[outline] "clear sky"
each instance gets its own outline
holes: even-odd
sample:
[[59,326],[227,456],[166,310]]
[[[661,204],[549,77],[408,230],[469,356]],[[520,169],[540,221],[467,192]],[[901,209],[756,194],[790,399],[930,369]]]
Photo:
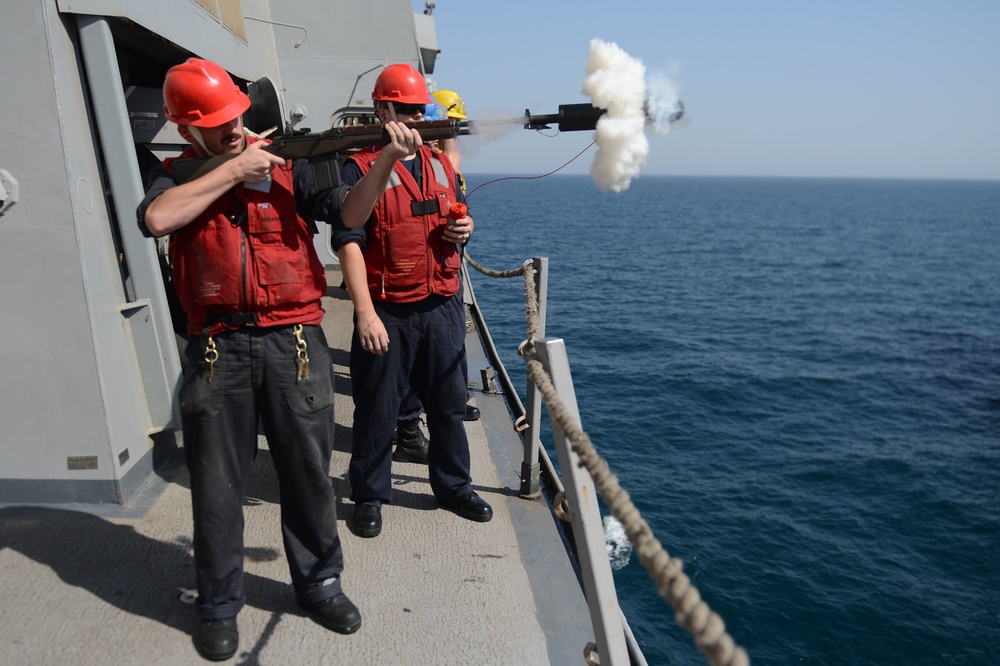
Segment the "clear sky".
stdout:
[[[687,111],[685,120],[665,136],[650,136],[649,158],[640,174],[1000,179],[1000,0],[685,0],[506,0],[437,0],[433,13],[441,52],[432,78],[440,89],[455,89],[465,100],[471,118],[556,113],[559,105],[591,101],[581,92],[591,38],[613,42],[646,66],[647,72],[667,73],[678,85]],[[564,133],[552,139],[519,128],[487,143],[479,137],[463,137],[463,172],[539,174],[558,168],[592,141],[593,132]],[[592,148],[560,173],[587,173],[596,149]],[[415,11],[423,11],[424,2],[413,2]]]

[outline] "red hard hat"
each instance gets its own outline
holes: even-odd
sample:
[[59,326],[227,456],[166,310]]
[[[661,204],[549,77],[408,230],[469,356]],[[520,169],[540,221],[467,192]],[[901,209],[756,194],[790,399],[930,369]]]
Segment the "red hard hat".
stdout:
[[397,63],[387,66],[377,78],[372,96],[373,101],[391,101],[406,104],[422,104],[433,103],[427,88],[424,78],[415,68],[408,64]]
[[249,97],[238,88],[224,69],[211,61],[190,58],[184,63],[168,69],[163,87],[164,107],[167,119],[179,125],[202,127],[214,127],[230,121],[244,113],[252,105]]

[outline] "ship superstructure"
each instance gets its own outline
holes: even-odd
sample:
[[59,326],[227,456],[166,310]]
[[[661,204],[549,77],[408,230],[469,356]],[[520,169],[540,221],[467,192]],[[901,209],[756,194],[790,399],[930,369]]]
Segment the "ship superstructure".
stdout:
[[[177,404],[182,340],[175,331],[165,278],[169,271],[169,248],[142,235],[134,218],[149,168],[185,144],[163,115],[161,87],[166,69],[192,56],[214,60],[244,86],[255,103],[247,126],[284,132],[315,132],[366,118],[372,82],[384,65],[405,61],[431,76],[439,52],[430,8],[415,12],[407,0],[324,2],[312,0],[27,0],[7,6],[0,32],[9,60],[0,76],[0,298],[5,310],[0,332],[4,466],[0,478],[0,578],[8,591],[0,608],[0,639],[10,663],[196,663],[188,636],[195,622],[190,607],[190,506],[178,447],[183,445]],[[471,535],[466,521],[435,508],[422,468],[403,464],[393,470],[398,499],[388,509],[395,527],[372,544],[344,532],[347,567],[345,585],[364,612],[366,625],[356,637],[335,639],[294,608],[280,556],[276,489],[264,439],[247,498],[248,606],[241,621],[244,641],[238,658],[249,663],[370,663],[405,660],[429,663],[578,663],[595,636],[576,560],[548,502],[520,499],[522,446],[505,392],[485,384],[496,362],[469,286],[469,374],[484,370],[476,399],[484,418],[469,429],[477,491],[489,495],[498,513],[486,530]],[[314,243],[330,273],[326,323],[338,375],[338,440],[332,473],[340,497],[344,497],[351,409],[347,360],[351,311],[323,223]],[[619,613],[613,599],[607,609],[616,625]],[[643,663],[633,642],[631,659]]]

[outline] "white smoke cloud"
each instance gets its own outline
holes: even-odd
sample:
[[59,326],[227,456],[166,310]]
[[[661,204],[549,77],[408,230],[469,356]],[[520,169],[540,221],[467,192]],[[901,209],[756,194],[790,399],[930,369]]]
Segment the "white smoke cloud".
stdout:
[[596,128],[598,151],[590,170],[593,178],[600,190],[620,192],[626,190],[645,164],[649,149],[649,144],[644,132],[647,121],[657,135],[667,133],[683,108],[679,102],[679,87],[665,74],[657,73],[651,76],[647,87],[646,68],[640,60],[632,57],[614,43],[593,39],[590,43],[590,51],[586,67],[587,73],[582,92],[590,97],[594,106],[607,109],[607,113],[599,120]]
[[645,68],[641,61],[633,58],[615,44],[593,38],[590,43],[590,52],[586,67],[587,73],[582,92],[590,97],[594,106],[607,109],[607,113],[598,120],[596,131],[598,151],[591,169],[592,178],[601,190],[621,192],[628,188],[632,178],[637,176],[648,155],[649,145],[644,132],[646,119],[643,107],[645,98]]

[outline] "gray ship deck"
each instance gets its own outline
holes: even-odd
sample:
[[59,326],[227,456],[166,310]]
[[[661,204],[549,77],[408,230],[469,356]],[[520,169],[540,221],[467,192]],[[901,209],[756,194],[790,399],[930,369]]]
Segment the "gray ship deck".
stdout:
[[[584,645],[593,638],[585,602],[546,503],[517,499],[521,453],[503,398],[473,390],[483,420],[468,424],[475,489],[495,507],[494,520],[481,525],[436,508],[423,466],[393,463],[394,503],[384,508],[384,531],[377,539],[354,537],[344,522],[351,510],[350,501],[339,499],[338,513],[346,563],[343,587],[364,614],[361,630],[350,637],[328,632],[308,617],[295,604],[281,545],[277,484],[264,441],[250,478],[245,505],[247,605],[239,617],[241,644],[232,664],[374,664],[378,663],[513,664],[581,663]],[[192,586],[190,501],[184,467],[175,465],[149,481],[141,494],[124,506],[92,505],[7,506],[0,508],[0,652],[4,664],[202,664],[189,638],[195,623],[193,608],[181,599]],[[338,427],[331,473],[340,499],[346,497],[352,408],[347,367],[351,308],[345,292],[333,287],[325,300],[327,336],[333,349],[337,380],[336,415]],[[467,339],[473,379],[487,362],[475,331]],[[339,285],[340,275],[333,273],[329,284]]]

